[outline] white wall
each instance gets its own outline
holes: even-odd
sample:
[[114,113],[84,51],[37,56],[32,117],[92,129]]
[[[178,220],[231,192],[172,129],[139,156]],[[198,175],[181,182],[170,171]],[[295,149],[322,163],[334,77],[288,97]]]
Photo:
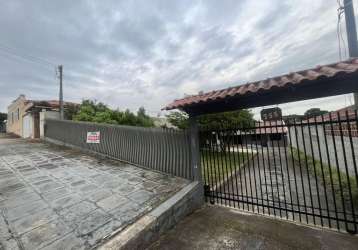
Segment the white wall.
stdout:
[[25,138],[32,138],[33,136],[33,118],[31,114],[30,113],[23,116],[22,123],[22,137]]
[[[295,135],[295,131],[294,127],[290,127],[291,140],[288,138],[291,142],[293,147],[297,148],[302,152],[306,151],[308,155],[319,161],[320,159],[320,152],[321,154],[322,162],[328,165],[329,164],[334,168],[338,167],[342,172],[346,173],[345,162],[347,162],[347,166],[349,175],[353,176],[355,174],[354,169],[354,159],[357,165],[358,163],[358,137],[352,137],[352,144],[348,136],[339,136],[325,135],[325,133],[322,125],[318,125],[316,132],[316,127],[312,125],[311,126],[305,125],[301,131],[301,127],[297,126],[297,141]],[[310,134],[311,132],[312,144],[311,146]]]

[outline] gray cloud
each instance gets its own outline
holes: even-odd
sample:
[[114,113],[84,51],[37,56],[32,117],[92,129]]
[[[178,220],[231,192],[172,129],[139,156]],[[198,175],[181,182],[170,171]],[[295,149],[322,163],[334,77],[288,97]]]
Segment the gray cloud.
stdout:
[[[115,1],[53,1],[37,0],[27,1],[14,0],[0,2],[0,46],[5,45],[16,49],[17,53],[33,55],[64,66],[65,99],[79,102],[83,98],[93,98],[107,103],[114,107],[136,109],[142,105],[152,112],[157,112],[172,99],[182,97],[184,93],[193,94],[200,90],[209,90],[241,84],[250,81],[338,60],[337,42],[335,34],[336,22],[336,4],[333,0],[329,2],[322,0],[312,2],[307,0],[283,1],[236,1],[232,0],[218,1],[213,0],[179,1],[158,0],[150,1],[141,0]],[[0,50],[0,111],[5,111],[8,103],[22,93],[33,99],[57,99],[58,89],[53,66],[43,66],[28,62],[7,54]]]

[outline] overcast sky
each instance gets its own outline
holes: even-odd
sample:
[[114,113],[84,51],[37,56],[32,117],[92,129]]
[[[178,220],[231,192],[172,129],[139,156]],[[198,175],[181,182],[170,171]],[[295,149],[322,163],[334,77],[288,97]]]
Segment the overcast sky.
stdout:
[[[337,0],[282,0],[236,1],[215,0],[197,1],[190,0],[94,1],[34,1],[12,0],[0,2],[0,111],[6,111],[7,105],[20,94],[25,94],[30,99],[56,99],[58,95],[58,84],[53,66],[28,62],[6,52],[10,46],[12,52],[40,57],[54,63],[64,65],[64,95],[66,100],[79,102],[84,98],[89,98],[104,102],[115,108],[135,110],[142,105],[152,114],[159,112],[161,108],[174,99],[182,97],[186,94],[194,94],[201,90],[205,91],[239,85],[244,83],[339,60],[336,30],[337,24]],[[322,100],[315,100],[303,103],[282,105],[284,113],[301,113],[313,106],[332,110],[350,104],[352,100],[351,96],[341,96]]]

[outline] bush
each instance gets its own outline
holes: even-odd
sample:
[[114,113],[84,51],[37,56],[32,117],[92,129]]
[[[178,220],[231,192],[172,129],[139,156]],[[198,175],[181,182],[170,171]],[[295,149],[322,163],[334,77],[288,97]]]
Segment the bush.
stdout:
[[[307,165],[309,173],[314,176],[316,168],[316,173],[317,177],[323,186],[323,181],[325,181],[327,190],[331,190],[331,186],[333,185],[335,195],[337,202],[341,202],[341,189],[343,194],[343,199],[346,201],[350,200],[349,186],[351,188],[353,203],[356,211],[358,207],[358,193],[357,182],[355,177],[350,176],[343,172],[339,170],[334,166],[331,166],[331,172],[329,166],[316,160],[307,154]],[[304,152],[302,152],[295,148],[292,148],[291,153],[296,163],[300,158],[302,166],[306,166],[306,160]],[[340,183],[341,185],[342,188],[340,188]],[[347,182],[349,178],[349,183]],[[340,178],[341,184],[339,181]]]

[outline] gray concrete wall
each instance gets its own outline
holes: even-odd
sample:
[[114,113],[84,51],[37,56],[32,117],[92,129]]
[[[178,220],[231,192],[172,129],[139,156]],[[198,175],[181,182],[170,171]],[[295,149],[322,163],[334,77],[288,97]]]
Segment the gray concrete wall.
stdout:
[[[343,144],[340,136],[336,136],[326,135],[326,141],[325,140],[325,134],[324,129],[322,125],[317,125],[317,131],[315,125],[306,126],[301,127],[303,128],[297,126],[296,132],[294,126],[289,128],[290,136],[288,136],[288,140],[294,148],[298,148],[302,152],[306,151],[307,155],[308,155],[319,161],[320,160],[320,156],[319,152],[321,151],[321,157],[323,163],[328,165],[330,163],[333,168],[338,166],[340,170],[346,173],[345,166],[345,155],[348,168],[349,175],[354,176],[354,158],[358,165],[358,160],[357,156],[358,152],[358,137],[352,137],[352,144],[348,136],[343,136]],[[312,143],[311,147],[310,133],[311,133]],[[336,146],[334,148],[334,141]],[[296,134],[297,132],[297,140],[296,138]],[[326,146],[326,142],[327,140],[327,148]],[[352,151],[352,145],[354,154]]]
[[149,245],[158,240],[161,235],[173,227],[182,219],[189,214],[201,207],[204,203],[203,186],[201,182],[195,181],[190,184],[166,201],[132,225],[119,234],[115,236],[98,249],[146,249]]

